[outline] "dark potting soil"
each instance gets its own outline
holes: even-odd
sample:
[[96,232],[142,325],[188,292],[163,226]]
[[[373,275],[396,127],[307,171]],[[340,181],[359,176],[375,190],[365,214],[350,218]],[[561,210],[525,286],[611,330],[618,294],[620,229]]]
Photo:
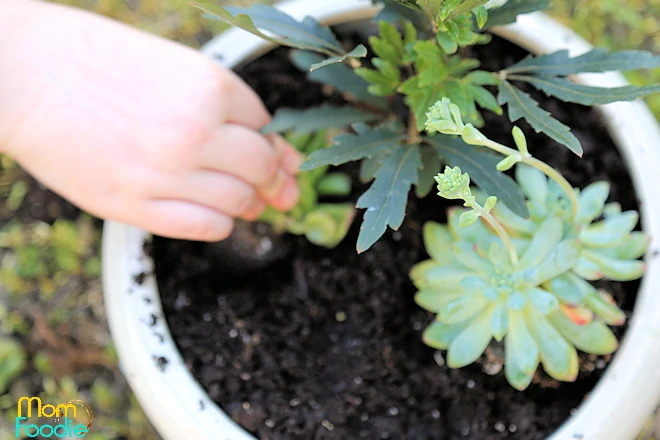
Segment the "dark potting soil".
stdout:
[[[519,393],[508,385],[502,373],[501,347],[493,346],[479,362],[457,371],[446,368],[441,354],[421,343],[421,332],[434,317],[413,303],[414,289],[407,276],[411,265],[426,258],[419,231],[426,220],[444,221],[447,204],[434,194],[421,201],[411,197],[406,221],[398,232],[389,231],[370,251],[358,256],[355,251],[359,220],[341,245],[332,251],[319,248],[298,237],[287,237],[291,250],[288,257],[267,268],[238,276],[210,253],[208,244],[155,239],[156,273],[168,324],[190,370],[212,397],[236,421],[260,439],[468,439],[483,440],[510,438],[529,440],[546,438],[577,408],[602,375],[611,357],[581,355],[581,371],[577,382],[559,384],[541,373],[527,390]],[[554,116],[571,126],[586,151],[582,160],[524,124],[532,153],[561,170],[571,183],[579,187],[604,178],[612,183],[611,199],[620,202],[625,210],[638,207],[628,174],[596,111],[566,104],[532,93]],[[304,76],[286,61],[287,51],[280,48],[238,71],[263,98],[271,111],[283,106],[303,107],[341,98],[325,96],[329,91],[304,81]],[[523,50],[496,38],[490,45],[474,50],[486,69],[498,69],[526,56]],[[611,292],[626,311],[631,312],[639,283],[604,282],[599,285]],[[509,145],[511,124],[484,111],[487,135]],[[356,196],[366,188],[357,184]],[[203,411],[206,403],[194,402]]]

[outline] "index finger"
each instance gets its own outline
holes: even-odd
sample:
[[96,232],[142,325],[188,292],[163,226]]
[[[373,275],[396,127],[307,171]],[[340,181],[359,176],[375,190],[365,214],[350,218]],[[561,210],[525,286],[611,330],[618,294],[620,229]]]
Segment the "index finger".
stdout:
[[254,90],[249,87],[237,74],[232,71],[218,66],[221,71],[219,79],[219,87],[221,96],[218,98],[224,100],[226,108],[225,122],[241,125],[257,131],[270,122],[271,117],[261,99]]

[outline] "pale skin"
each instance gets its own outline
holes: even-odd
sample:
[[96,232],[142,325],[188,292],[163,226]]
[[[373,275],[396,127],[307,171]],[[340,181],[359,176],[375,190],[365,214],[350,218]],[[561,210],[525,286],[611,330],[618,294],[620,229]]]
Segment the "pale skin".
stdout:
[[271,119],[259,97],[238,77],[192,49],[161,39],[105,18],[71,8],[30,0],[0,0],[0,150],[18,161],[33,176],[76,205],[98,217],[124,222],[166,237],[214,242],[229,237],[236,217],[254,221],[268,204],[283,211],[294,207],[299,195],[294,176],[301,160],[297,152],[280,137],[264,137],[257,132]]

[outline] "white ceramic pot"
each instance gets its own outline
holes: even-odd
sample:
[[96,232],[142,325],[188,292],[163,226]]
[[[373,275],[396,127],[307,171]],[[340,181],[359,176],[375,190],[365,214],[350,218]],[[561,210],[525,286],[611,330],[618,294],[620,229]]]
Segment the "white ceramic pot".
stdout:
[[[151,238],[146,231],[114,222],[105,222],[103,238],[103,271],[105,299],[109,323],[123,372],[150,420],[166,440],[247,440],[252,438],[213,403],[200,385],[188,371],[172,339],[163,316],[157,285],[153,275],[148,276],[140,286],[135,281],[135,276],[143,272],[153,274],[153,260],[143,251],[143,243]],[[655,240],[646,258],[648,269],[642,281],[635,308],[626,337],[607,372],[576,413],[552,436],[551,440],[632,440],[660,398],[660,296],[655,288],[660,284],[660,243]],[[644,230],[653,237],[660,237],[660,206],[653,201],[660,185],[660,127],[643,102],[610,104],[602,108],[609,129],[631,172],[640,203]],[[543,14],[535,13],[519,17],[515,24],[498,29],[494,32],[536,54],[568,49],[575,55],[589,50],[592,46],[574,33]],[[309,15],[329,25],[372,18],[378,10],[369,0],[295,0],[280,4],[281,9],[299,19]],[[228,67],[253,59],[272,48],[271,44],[240,30],[230,30],[208,43],[202,51]],[[622,75],[609,73],[578,76],[577,81],[585,84],[610,87],[625,84]],[[153,314],[159,318],[153,327]]]

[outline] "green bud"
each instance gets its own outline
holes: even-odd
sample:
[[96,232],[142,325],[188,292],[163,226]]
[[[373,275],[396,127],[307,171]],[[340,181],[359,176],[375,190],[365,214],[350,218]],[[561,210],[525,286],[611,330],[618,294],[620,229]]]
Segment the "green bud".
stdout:
[[484,208],[487,212],[490,212],[495,206],[497,202],[497,197],[493,196],[490,196],[486,201]]
[[473,210],[471,211],[467,211],[460,215],[459,224],[460,227],[464,227],[469,226],[473,224],[478,220],[481,215],[479,212]]
[[502,171],[506,171],[510,169],[518,163],[522,158],[518,155],[510,155],[512,156],[508,156],[497,164],[496,166],[497,170]]
[[458,167],[451,168],[447,166],[443,174],[439,174],[434,178],[437,183],[438,195],[448,199],[464,199],[471,196],[471,192],[469,187],[470,181],[469,177],[467,173],[463,174],[460,168]]
[[476,128],[471,124],[467,124],[462,128],[461,132],[461,136],[464,141],[469,144],[474,145],[478,145],[482,141],[487,139],[485,135],[484,135]]
[[526,137],[522,131],[518,126],[514,126],[512,133],[515,143],[519,151],[525,156],[529,154],[528,150],[527,145]]

